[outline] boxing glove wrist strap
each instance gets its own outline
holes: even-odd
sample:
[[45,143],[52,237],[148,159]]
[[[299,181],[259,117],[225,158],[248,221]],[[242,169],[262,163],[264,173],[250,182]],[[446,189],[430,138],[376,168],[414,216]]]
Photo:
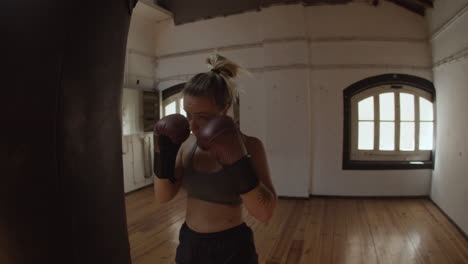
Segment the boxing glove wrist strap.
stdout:
[[168,173],[164,173],[162,172],[167,170],[163,164],[164,163],[160,153],[154,153],[154,176],[159,179],[167,179],[171,181],[173,183],[177,182],[176,181],[175,177],[172,175],[168,175]]
[[249,155],[247,155],[242,158],[231,165],[227,165],[223,166],[225,173],[237,179],[238,179],[238,188],[239,194],[244,194],[252,190],[259,185],[259,180],[256,173]]
[[176,144],[171,141],[169,137],[165,136],[158,136],[157,138],[159,146],[160,152],[154,152],[154,173],[157,178],[164,179],[169,179],[172,183],[176,183],[175,172],[175,165],[176,161],[177,153],[181,145],[182,144]]

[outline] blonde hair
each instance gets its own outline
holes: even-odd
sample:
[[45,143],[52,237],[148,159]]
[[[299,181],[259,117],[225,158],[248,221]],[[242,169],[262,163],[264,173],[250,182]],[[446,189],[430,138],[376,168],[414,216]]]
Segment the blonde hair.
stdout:
[[233,80],[238,74],[241,69],[239,65],[224,57],[218,54],[207,57],[206,62],[211,69],[210,71],[197,74],[190,79],[186,84],[183,90],[183,95],[212,97],[219,109],[223,110],[230,107],[234,102],[238,96],[236,86]]

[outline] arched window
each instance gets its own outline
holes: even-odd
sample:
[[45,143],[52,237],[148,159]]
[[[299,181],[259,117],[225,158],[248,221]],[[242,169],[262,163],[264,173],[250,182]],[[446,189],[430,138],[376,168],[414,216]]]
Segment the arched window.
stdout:
[[404,169],[433,168],[433,159],[435,120],[434,102],[435,96],[435,90],[431,82],[418,77],[400,74],[386,74],[365,79],[354,84],[344,90],[344,126],[343,169]]
[[162,92],[162,100],[163,98],[162,107],[162,117],[172,114],[177,113],[181,114],[185,116],[186,116],[186,113],[183,108],[183,97],[181,92],[185,85],[185,83],[181,83],[181,84],[176,85],[166,89]]

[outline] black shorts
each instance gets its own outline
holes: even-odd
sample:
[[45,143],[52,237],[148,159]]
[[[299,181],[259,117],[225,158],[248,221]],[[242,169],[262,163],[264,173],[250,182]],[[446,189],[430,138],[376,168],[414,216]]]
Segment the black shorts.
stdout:
[[224,231],[213,233],[199,233],[192,230],[184,223],[180,229],[179,242],[176,253],[176,264],[258,264],[258,256],[256,252],[252,230],[244,223],[240,225]]

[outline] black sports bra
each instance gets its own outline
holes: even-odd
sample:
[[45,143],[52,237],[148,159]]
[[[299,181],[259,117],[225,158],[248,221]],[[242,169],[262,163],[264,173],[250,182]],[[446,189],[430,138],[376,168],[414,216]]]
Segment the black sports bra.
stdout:
[[184,171],[184,176],[182,185],[187,191],[189,197],[210,202],[228,205],[238,205],[242,203],[240,195],[235,188],[236,185],[233,178],[226,175],[222,169],[213,173],[202,173],[196,172],[193,166],[193,158],[198,145],[195,142],[188,159],[188,164]]

